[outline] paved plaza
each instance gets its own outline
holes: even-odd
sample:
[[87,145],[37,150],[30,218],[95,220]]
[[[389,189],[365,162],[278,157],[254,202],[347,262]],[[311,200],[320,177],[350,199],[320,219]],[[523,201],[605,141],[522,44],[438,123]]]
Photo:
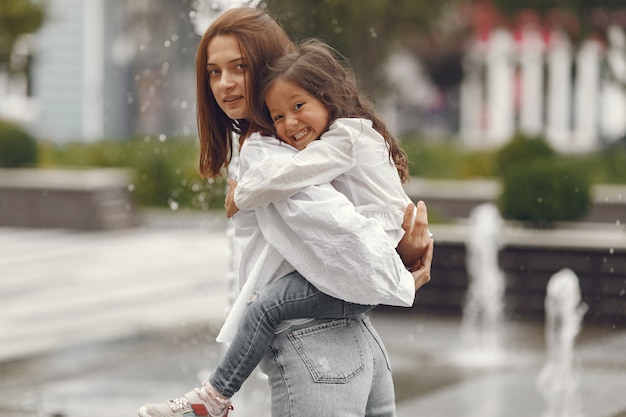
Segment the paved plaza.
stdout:
[[[0,228],[0,417],[110,417],[133,416],[144,402],[162,401],[188,391],[208,374],[223,351],[213,340],[227,311],[229,294],[226,222],[220,216],[183,214],[145,216],[141,228],[96,232],[35,229]],[[394,371],[398,404],[398,417],[544,417],[547,404],[535,381],[546,361],[542,322],[507,322],[502,333],[503,350],[495,352],[469,350],[459,340],[461,317],[436,317],[408,311],[404,314],[375,310],[371,316],[389,351]],[[626,328],[584,328],[578,338],[575,350],[575,400],[580,403],[580,417],[626,417]],[[235,409],[230,416],[269,416],[268,388],[262,374],[257,371],[234,398]]]

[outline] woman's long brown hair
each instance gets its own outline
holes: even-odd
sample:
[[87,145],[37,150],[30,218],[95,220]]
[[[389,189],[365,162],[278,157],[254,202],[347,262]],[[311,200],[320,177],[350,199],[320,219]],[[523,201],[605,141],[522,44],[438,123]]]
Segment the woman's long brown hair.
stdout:
[[[256,105],[260,82],[268,65],[272,63],[286,52],[293,50],[293,45],[280,25],[264,11],[248,7],[229,9],[213,22],[202,37],[196,54],[197,120],[200,145],[199,171],[203,177],[219,177],[232,159],[232,133],[238,133],[242,140],[259,126],[253,121],[258,119]],[[237,38],[243,56],[247,58],[246,86],[247,90],[246,95],[251,115],[249,120],[232,120],[222,110],[217,103],[210,88],[209,76],[207,71],[208,45],[217,35],[232,35]]]

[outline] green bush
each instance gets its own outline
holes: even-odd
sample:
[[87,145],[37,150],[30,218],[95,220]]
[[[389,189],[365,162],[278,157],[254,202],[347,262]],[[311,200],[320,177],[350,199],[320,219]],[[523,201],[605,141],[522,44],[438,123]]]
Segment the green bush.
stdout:
[[400,145],[406,153],[409,161],[409,171],[411,176],[426,178],[449,179],[461,179],[482,178],[491,176],[493,171],[492,167],[493,151],[484,151],[468,150],[451,141],[440,140],[436,141],[423,139],[418,137],[407,137],[402,139]]
[[592,156],[593,160],[597,164],[598,170],[602,175],[598,180],[605,183],[617,183],[626,184],[626,136],[612,144],[602,151]]
[[494,170],[497,176],[505,175],[508,170],[513,168],[520,163],[527,163],[534,160],[542,158],[551,158],[556,155],[554,151],[549,145],[544,138],[536,137],[532,137],[521,135],[517,135],[509,142],[497,151],[495,158],[495,165]]
[[32,136],[19,126],[13,124],[0,121],[0,167],[23,167],[36,165],[37,159],[37,145],[36,141]]
[[198,171],[198,151],[193,140],[182,138],[174,138],[163,141],[148,137],[131,141],[127,150],[123,154],[126,160],[125,165],[135,170],[135,178],[134,191],[141,205],[167,207],[175,209],[183,207],[201,209],[223,208],[225,193],[225,180],[221,179],[211,180],[202,179]]
[[498,201],[498,205],[503,217],[507,219],[520,221],[533,227],[544,228],[551,227],[556,221],[573,221],[580,220],[587,212],[591,204],[591,182],[586,172],[576,165],[563,159],[553,158],[539,158],[524,164],[516,164],[508,169],[503,178],[503,189]]
[[105,140],[93,143],[71,143],[59,145],[48,143],[42,143],[42,165],[50,167],[58,166],[81,167],[123,167],[133,171],[133,181],[129,188],[140,206],[167,207],[174,209],[183,208],[210,209],[223,208],[225,193],[225,183],[224,179],[208,180],[202,179],[198,172],[198,151],[195,141],[189,138],[173,138],[161,139],[150,136],[121,140]]

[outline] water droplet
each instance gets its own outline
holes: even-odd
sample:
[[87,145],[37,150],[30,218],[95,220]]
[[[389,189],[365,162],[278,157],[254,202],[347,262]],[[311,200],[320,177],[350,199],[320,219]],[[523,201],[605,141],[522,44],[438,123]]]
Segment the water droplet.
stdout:
[[619,293],[619,296],[624,296],[626,293],[626,289],[622,289]]
[[160,134],[159,137],[159,141],[164,142],[165,142],[166,138],[167,138],[165,134]]
[[164,47],[166,47],[166,48],[171,46],[171,42],[170,40],[166,40],[164,43]]
[[168,202],[169,206],[172,211],[177,211],[179,207],[179,206],[178,202],[175,201],[170,199]]
[[134,184],[129,184],[128,186],[128,190],[131,192],[134,191]]
[[620,220],[616,220],[616,226],[620,226],[621,224]]
[[610,248],[609,250],[609,254],[614,254],[614,248]]

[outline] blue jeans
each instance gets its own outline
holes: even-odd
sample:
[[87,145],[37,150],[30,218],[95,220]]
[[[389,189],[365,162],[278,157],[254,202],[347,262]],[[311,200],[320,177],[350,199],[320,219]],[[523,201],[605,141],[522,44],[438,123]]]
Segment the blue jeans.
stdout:
[[256,299],[248,304],[236,334],[229,347],[209,380],[212,386],[224,396],[231,397],[241,386],[265,355],[275,334],[276,327],[285,320],[307,318],[342,318],[355,316],[371,309],[373,306],[349,303],[332,297],[318,290],[298,273],[294,272],[272,282],[257,293]]
[[268,375],[271,391],[271,408],[273,417],[395,417],[394,387],[387,353],[378,335],[365,314],[352,318],[329,320],[318,320],[290,328],[287,332],[276,334],[267,353],[261,363],[261,369]]

